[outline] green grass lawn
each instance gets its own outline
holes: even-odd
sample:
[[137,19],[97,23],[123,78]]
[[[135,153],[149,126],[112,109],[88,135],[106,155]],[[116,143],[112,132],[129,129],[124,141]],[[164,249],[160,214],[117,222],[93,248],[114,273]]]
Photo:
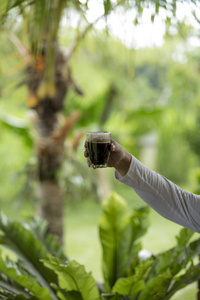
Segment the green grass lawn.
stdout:
[[[65,224],[65,249],[70,259],[75,259],[80,263],[85,265],[87,271],[91,271],[96,280],[102,280],[101,265],[101,248],[98,236],[98,221],[101,211],[100,204],[88,201],[83,201],[82,203],[67,209]],[[181,228],[181,226],[175,224],[161,217],[155,212],[151,210],[149,215],[150,223],[151,224],[147,233],[142,240],[143,248],[152,252],[156,252],[168,249],[175,245],[176,241],[175,237]],[[176,300],[196,300],[197,284],[195,283],[190,285],[186,288],[176,293],[176,295],[171,299]],[[130,205],[130,198],[128,202],[130,206],[139,205],[144,205],[135,195],[132,191],[124,189],[124,193],[127,197],[131,197],[134,199]],[[123,197],[123,190],[121,194]]]

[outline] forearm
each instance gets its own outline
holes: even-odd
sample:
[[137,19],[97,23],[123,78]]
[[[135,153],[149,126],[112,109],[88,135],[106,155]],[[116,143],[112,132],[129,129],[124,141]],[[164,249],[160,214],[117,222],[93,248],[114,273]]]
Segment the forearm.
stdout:
[[145,166],[134,157],[133,157],[128,171],[124,176],[120,173],[116,172],[116,178],[127,185],[131,187],[144,201],[161,215],[166,218],[170,220],[194,231],[200,232],[200,196],[198,196],[183,190],[172,182],[165,178],[159,174],[151,170]]

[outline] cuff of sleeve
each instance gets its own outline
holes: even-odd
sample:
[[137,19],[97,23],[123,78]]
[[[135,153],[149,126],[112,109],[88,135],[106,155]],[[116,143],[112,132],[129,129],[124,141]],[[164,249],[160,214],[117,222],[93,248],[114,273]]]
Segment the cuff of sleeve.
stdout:
[[115,175],[115,179],[116,179],[121,182],[123,182],[127,180],[125,179],[129,177],[129,174],[133,168],[134,162],[134,158],[132,155],[131,162],[129,168],[129,169],[126,174],[125,176],[122,176],[116,169],[114,175]]

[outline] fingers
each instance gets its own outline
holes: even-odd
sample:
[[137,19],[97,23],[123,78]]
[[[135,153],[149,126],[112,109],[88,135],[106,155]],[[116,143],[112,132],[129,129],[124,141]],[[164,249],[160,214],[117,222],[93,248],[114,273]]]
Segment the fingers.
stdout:
[[87,159],[88,155],[89,157],[87,149],[85,149],[84,151],[84,155]]
[[89,167],[91,167],[92,166],[90,161],[88,157],[89,157],[89,155],[87,149],[86,141],[85,140],[84,146],[85,150],[84,151],[84,157],[88,158],[87,159],[88,168]]
[[114,152],[116,151],[116,144],[114,140],[111,140],[111,151]]
[[[84,147],[84,157],[88,159],[87,160],[88,167],[96,169],[95,168],[95,166],[90,162],[89,158],[89,154],[87,148],[87,144],[85,140]],[[111,152],[118,152],[119,148],[119,144],[115,141],[112,138],[111,141]],[[109,167],[109,164],[108,165]]]
[[88,167],[90,167],[91,169],[92,166],[88,158],[87,161]]
[[89,155],[87,149],[86,141],[85,140],[84,146],[85,150],[84,151],[84,156],[87,158]]

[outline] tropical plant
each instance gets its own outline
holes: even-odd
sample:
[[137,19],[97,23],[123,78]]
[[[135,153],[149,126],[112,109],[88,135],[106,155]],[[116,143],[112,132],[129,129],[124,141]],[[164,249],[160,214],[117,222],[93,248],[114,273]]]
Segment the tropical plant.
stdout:
[[[56,237],[50,234],[46,235],[47,222],[37,217],[27,217],[22,223],[11,221],[1,212],[0,219],[0,243],[2,247],[0,262],[0,299],[12,300],[16,299],[47,300],[69,300],[101,300],[106,299],[123,300],[169,299],[180,289],[200,278],[199,265],[194,263],[194,258],[200,254],[200,239],[190,241],[193,233],[186,229],[182,229],[177,237],[177,245],[171,249],[157,254],[146,253],[142,248],[141,239],[148,229],[148,207],[136,209],[130,214],[125,201],[118,195],[114,193],[102,203],[102,211],[99,222],[100,239],[103,251],[102,261],[104,280],[103,284],[97,283],[91,273],[86,272],[85,267],[77,262],[66,257],[63,252]],[[5,248],[11,249],[11,254],[5,252]]]
[[[34,0],[0,0],[0,7],[1,27],[18,50],[24,62],[26,78],[19,84],[24,84],[28,89],[27,105],[34,113],[34,124],[38,132],[37,140],[34,144],[38,162],[38,176],[40,184],[41,195],[43,202],[41,210],[41,215],[47,219],[50,232],[58,234],[62,243],[63,221],[63,204],[62,193],[58,184],[57,178],[57,174],[62,162],[65,151],[65,140],[79,116],[79,112],[75,112],[61,123],[59,116],[64,106],[64,102],[71,86],[78,94],[83,94],[83,92],[74,79],[70,67],[70,61],[79,43],[94,24],[88,23],[86,16],[90,2],[89,0],[83,1],[50,0],[46,1]],[[120,6],[126,10],[134,8],[136,11],[135,24],[137,24],[144,8],[151,6],[154,8],[152,14],[152,22],[160,8],[170,11],[174,17],[176,13],[176,4],[181,1],[175,0],[170,3],[160,0],[141,0],[137,1],[121,0],[116,1],[108,0],[104,0],[103,5],[104,11],[102,17],[107,17],[116,8]],[[81,24],[86,24],[84,29],[80,26],[80,30],[78,34],[69,46],[67,51],[63,51],[60,46],[58,37],[60,26],[63,16],[72,11],[80,16]],[[199,1],[192,0],[187,2],[194,4]],[[170,17],[165,17],[169,23]],[[94,23],[98,21],[98,17]]]

